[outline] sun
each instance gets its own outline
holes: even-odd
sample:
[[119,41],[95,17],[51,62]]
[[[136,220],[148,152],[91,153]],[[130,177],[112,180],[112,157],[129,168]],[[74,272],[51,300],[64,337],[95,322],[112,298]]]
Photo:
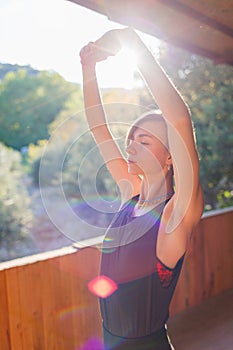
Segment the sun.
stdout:
[[131,49],[127,48],[123,48],[120,52],[116,57],[115,63],[116,69],[116,74],[121,76],[121,77],[123,81],[123,87],[127,89],[132,89],[134,86],[134,76],[135,72],[137,69],[137,58],[135,52]]
[[131,49],[127,48],[123,48],[118,55],[117,60],[122,64],[126,66],[129,66],[127,67],[131,69],[129,70],[135,70],[137,67],[137,56],[135,52]]
[[[106,61],[100,62],[99,66],[100,76],[99,83],[101,87],[119,87],[127,89],[133,89],[141,86],[139,81],[135,79],[135,72],[138,72],[137,63],[138,59],[137,54],[132,48],[123,47],[119,53],[115,56],[110,56]],[[149,49],[155,56],[159,53],[160,42],[158,39],[144,33],[138,32],[138,33]]]
[[101,86],[104,78],[104,85],[107,87],[119,87],[127,89],[133,89],[135,84],[134,77],[135,72],[137,69],[137,59],[136,55],[132,49],[124,48],[115,56],[111,56],[105,61],[100,63],[99,74],[100,79],[98,80]]

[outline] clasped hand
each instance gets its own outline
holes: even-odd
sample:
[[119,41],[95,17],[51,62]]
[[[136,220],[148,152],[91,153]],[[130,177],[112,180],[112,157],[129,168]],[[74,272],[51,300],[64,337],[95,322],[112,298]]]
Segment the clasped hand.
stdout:
[[109,56],[113,56],[117,54],[121,49],[125,42],[125,34],[127,33],[128,29],[115,29],[107,32],[100,38],[94,42],[90,42],[80,50],[80,57],[82,65],[94,64],[101,61],[106,60]]

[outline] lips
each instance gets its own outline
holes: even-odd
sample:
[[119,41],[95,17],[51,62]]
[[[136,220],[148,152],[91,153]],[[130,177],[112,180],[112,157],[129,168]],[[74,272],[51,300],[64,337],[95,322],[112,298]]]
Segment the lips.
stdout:
[[129,164],[135,164],[136,162],[130,159],[128,159],[127,162]]

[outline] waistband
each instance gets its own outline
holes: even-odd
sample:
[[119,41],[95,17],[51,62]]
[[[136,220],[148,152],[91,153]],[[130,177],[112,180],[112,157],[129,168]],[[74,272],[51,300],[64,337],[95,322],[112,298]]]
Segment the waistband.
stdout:
[[167,328],[165,324],[163,327],[156,331],[147,335],[142,336],[138,337],[123,337],[112,333],[106,328],[104,324],[103,325],[104,336],[109,337],[110,337],[113,339],[120,340],[122,339],[128,343],[138,341],[136,342],[148,340],[155,341],[160,340],[164,338],[167,338]]

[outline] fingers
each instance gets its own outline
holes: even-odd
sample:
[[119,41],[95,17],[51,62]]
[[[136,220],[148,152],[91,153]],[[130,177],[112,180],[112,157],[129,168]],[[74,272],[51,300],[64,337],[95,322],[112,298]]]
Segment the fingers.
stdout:
[[120,32],[121,34],[122,30],[111,30],[107,32],[101,37],[94,42],[90,42],[85,46],[83,48],[80,52],[81,65],[82,64],[84,65],[87,64],[99,62],[105,60],[110,56],[114,56],[120,51],[121,47]]
[[90,64],[94,64],[97,62],[98,62],[102,61],[106,59],[110,56],[109,52],[104,49],[100,46],[92,42],[89,42],[88,44],[81,49],[80,54],[81,64],[84,65]]
[[114,56],[119,52],[121,48],[121,44],[119,38],[119,30],[111,30],[107,32],[101,37],[95,41],[94,45],[96,45],[101,53],[106,55],[107,57],[110,56]]
[[81,49],[80,54],[79,52],[81,64],[85,65],[89,63],[95,63],[94,55],[93,53],[92,42],[89,43]]

